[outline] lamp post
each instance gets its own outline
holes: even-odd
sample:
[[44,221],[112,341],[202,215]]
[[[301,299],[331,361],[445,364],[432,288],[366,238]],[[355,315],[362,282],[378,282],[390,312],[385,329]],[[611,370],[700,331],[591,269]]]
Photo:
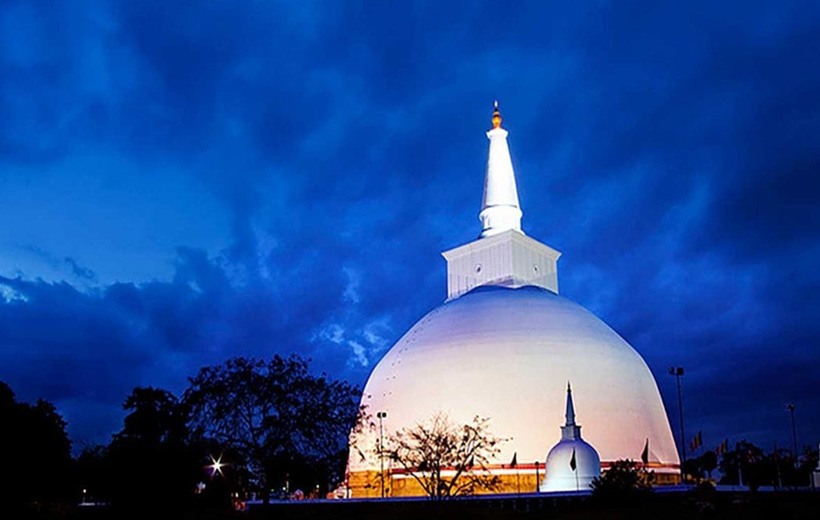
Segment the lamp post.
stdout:
[[789,403],[786,407],[790,413],[792,432],[792,439],[793,443],[792,447],[793,451],[793,463],[797,466],[797,459],[798,455],[797,448],[797,442],[795,421],[794,410],[795,412],[795,407],[793,403]]
[[380,432],[379,449],[380,466],[381,486],[381,497],[385,499],[385,490],[384,467],[383,433],[383,421],[387,416],[387,412],[381,411],[377,412],[377,417],[379,420],[379,428]]
[[686,445],[685,440],[684,417],[682,404],[681,383],[680,379],[684,374],[684,368],[679,366],[674,366],[669,368],[669,374],[676,377],[677,392],[679,411],[680,435],[681,441],[681,452],[682,456],[681,469],[681,474],[683,481],[685,478],[684,467],[686,463]]
[[539,480],[539,461],[535,461],[536,478],[535,491],[536,493],[540,491]]

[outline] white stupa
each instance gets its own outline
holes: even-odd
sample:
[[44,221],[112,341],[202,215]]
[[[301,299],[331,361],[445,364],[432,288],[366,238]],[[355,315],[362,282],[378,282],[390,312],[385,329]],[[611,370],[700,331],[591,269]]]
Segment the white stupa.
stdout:
[[[667,416],[655,380],[643,359],[624,339],[589,311],[558,293],[557,261],[561,253],[525,235],[521,228],[521,213],[507,137],[496,105],[492,129],[487,133],[490,143],[480,220],[482,227],[479,239],[443,253],[447,263],[448,299],[419,320],[376,364],[365,386],[362,402],[373,416],[384,411],[384,435],[428,421],[436,412],[445,412],[453,422],[468,424],[476,415],[489,418],[493,435],[509,439],[490,468],[504,479],[531,480],[533,489],[538,486],[536,474],[544,453],[552,444],[557,420],[564,407],[562,396],[552,390],[570,379],[582,391],[576,398],[583,415],[588,441],[596,447],[604,469],[615,459],[639,459],[647,437],[651,440],[650,464],[659,480],[674,480],[679,473],[679,460]],[[353,497],[379,495],[371,483],[382,462],[371,452],[380,435],[376,428],[352,438],[348,483]],[[393,493],[414,494],[409,483],[402,492],[403,473],[391,469],[386,461]],[[518,464],[514,469],[509,464],[516,453]]]
[[600,458],[595,448],[581,438],[581,426],[576,423],[571,387],[568,382],[567,389],[566,414],[566,423],[561,428],[561,439],[549,452],[545,465],[546,470],[544,479],[540,486],[540,491],[545,492],[568,491],[582,491],[590,489],[593,479],[600,476],[601,472]]

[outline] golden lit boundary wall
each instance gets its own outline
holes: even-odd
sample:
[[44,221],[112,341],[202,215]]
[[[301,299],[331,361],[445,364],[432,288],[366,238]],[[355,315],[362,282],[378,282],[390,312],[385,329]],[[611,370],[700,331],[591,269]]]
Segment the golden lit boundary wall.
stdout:
[[[520,464],[514,468],[507,465],[488,466],[487,469],[501,480],[498,490],[492,491],[478,491],[477,494],[508,494],[537,492],[541,481],[544,477],[544,465],[539,465],[537,473],[535,464]],[[404,470],[386,470],[384,474],[385,478],[385,497],[401,497],[422,496],[426,494],[416,479]],[[381,475],[379,471],[351,472],[348,478],[349,498],[381,498]],[[651,462],[646,467],[647,471],[654,472],[653,486],[677,485],[681,482],[679,465],[655,463]],[[602,472],[606,472],[611,464],[605,461],[602,465]],[[444,472],[445,477],[453,475],[454,470]],[[638,463],[637,468],[643,468],[642,464]]]

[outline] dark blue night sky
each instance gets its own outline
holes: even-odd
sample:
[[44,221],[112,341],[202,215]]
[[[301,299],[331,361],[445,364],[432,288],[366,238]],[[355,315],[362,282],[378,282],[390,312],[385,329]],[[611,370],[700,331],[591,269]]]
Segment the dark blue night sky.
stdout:
[[702,428],[705,446],[745,438],[766,447],[791,445],[787,402],[795,402],[800,444],[820,441],[820,59],[820,5],[816,2],[576,2],[79,2],[4,2],[0,12],[0,373],[23,400],[52,399],[66,418],[76,445],[105,441],[121,426],[121,403],[134,386],[151,384],[179,392],[199,367],[239,355],[264,357],[296,351],[312,358],[316,369],[363,384],[374,363],[409,326],[446,297],[446,270],[439,252],[476,238],[492,100],[500,101],[518,179],[526,233],[564,252],[558,269],[562,294],[591,309],[636,347],[655,373],[674,425],[678,414],[670,364],[685,366],[684,397],[690,434]]

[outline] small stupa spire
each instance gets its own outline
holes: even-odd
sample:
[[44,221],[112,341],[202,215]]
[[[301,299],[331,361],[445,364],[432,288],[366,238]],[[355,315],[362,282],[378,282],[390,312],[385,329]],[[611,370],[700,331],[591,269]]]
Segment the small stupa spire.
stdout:
[[521,221],[522,213],[520,209],[514,173],[507,141],[508,132],[500,126],[502,121],[497,100],[494,104],[492,120],[493,128],[486,133],[490,141],[490,146],[486,171],[482,207],[479,217],[482,223],[481,238],[492,236],[511,229],[521,232]]
[[567,383],[567,390],[566,411],[565,415],[566,421],[565,425],[561,427],[562,439],[567,440],[576,440],[581,438],[581,432],[580,434],[581,427],[576,422],[571,385],[569,381]]
[[544,479],[539,487],[540,491],[579,491],[583,489],[589,489],[595,478],[600,476],[600,458],[594,447],[581,438],[581,427],[575,423],[575,415],[571,385],[568,380],[566,392],[566,424],[561,427],[561,440],[549,451],[545,464],[546,471]]
[[569,381],[567,383],[567,391],[566,414],[566,426],[570,426],[575,425],[575,418],[574,405],[573,403],[571,385]]

